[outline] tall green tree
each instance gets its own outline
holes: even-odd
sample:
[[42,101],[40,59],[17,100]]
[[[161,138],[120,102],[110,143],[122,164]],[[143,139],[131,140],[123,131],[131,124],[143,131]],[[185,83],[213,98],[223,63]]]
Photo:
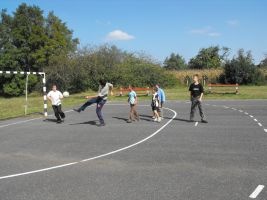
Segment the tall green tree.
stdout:
[[227,83],[229,83],[236,84],[234,83],[243,84],[253,84],[258,83],[264,80],[264,77],[255,65],[253,59],[251,52],[251,51],[246,52],[242,49],[241,49],[237,52],[237,56],[232,59],[231,60],[226,62],[224,70],[225,78]]
[[210,46],[212,47],[204,48],[200,49],[200,50],[196,56],[196,57],[190,59],[189,64],[189,68],[194,69],[206,69],[217,68],[222,67],[224,63],[223,64],[224,57],[225,59],[228,54],[229,48],[223,47],[224,48],[220,48],[219,46]]
[[[37,6],[29,6],[23,2],[12,15],[7,14],[6,10],[2,10],[0,21],[0,70],[40,71],[43,71],[50,62],[51,58],[55,56],[63,55],[67,56],[68,54],[76,49],[78,43],[78,39],[73,39],[72,35],[72,31],[68,29],[65,23],[64,23],[51,12],[49,14],[47,18],[43,15],[43,11]],[[13,96],[22,94],[24,90],[25,80],[25,76],[19,76],[8,75],[0,77],[0,94]],[[30,90],[35,86],[39,79],[30,77],[31,83],[29,86]]]
[[187,67],[186,61],[185,60],[181,55],[173,53],[171,53],[170,57],[167,57],[164,62],[164,68],[168,70],[177,70],[186,69]]

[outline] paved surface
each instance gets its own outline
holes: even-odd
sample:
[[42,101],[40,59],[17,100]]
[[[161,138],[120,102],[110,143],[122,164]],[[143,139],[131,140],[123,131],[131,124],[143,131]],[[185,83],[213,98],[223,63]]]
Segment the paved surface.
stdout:
[[[149,116],[151,112],[149,106],[139,106],[138,110],[141,115],[141,121],[130,124],[126,123],[129,107],[124,105],[105,105],[104,110],[107,126],[103,127],[96,127],[96,117],[93,106],[81,114],[68,112],[65,123],[57,125],[51,115],[47,121],[40,119],[24,122],[26,119],[16,119],[0,122],[0,200],[122,200],[247,200],[254,191],[257,200],[267,200],[267,188],[256,190],[259,185],[267,185],[267,129],[267,101],[257,100],[254,101],[213,101],[205,102],[204,109],[208,117],[209,124],[187,122],[190,104],[183,102],[168,102],[165,106],[175,111],[164,109],[165,119],[159,124],[151,121]],[[110,152],[114,153],[97,159],[94,157]],[[166,123],[170,123],[161,130]],[[141,140],[140,144],[134,144]],[[175,115],[177,111],[177,116],[172,120]],[[141,105],[149,104],[145,102]]]

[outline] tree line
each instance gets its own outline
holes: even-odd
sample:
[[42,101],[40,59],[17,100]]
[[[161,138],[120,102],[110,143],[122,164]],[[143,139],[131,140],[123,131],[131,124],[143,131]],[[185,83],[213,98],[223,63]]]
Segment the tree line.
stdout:
[[224,83],[229,83],[236,84],[234,83],[243,84],[263,84],[267,82],[267,76],[260,69],[267,69],[267,54],[265,57],[258,65],[255,64],[253,57],[250,50],[246,52],[242,49],[239,49],[237,53],[233,58],[229,59],[229,54],[230,48],[224,47],[220,48],[219,46],[212,46],[200,49],[198,53],[195,57],[191,58],[187,64],[185,60],[180,54],[171,53],[171,55],[165,59],[163,67],[167,70],[173,70],[198,69],[204,70],[205,69],[223,69],[223,72],[218,79],[217,82]]
[[[157,83],[165,87],[171,87],[176,85],[178,81],[170,70],[191,69],[206,69],[219,68],[223,67],[226,71],[221,76],[219,81],[223,82],[240,83],[245,84],[256,83],[263,76],[258,70],[259,67],[265,68],[267,64],[267,58],[261,62],[260,66],[255,66],[251,53],[240,50],[237,56],[232,59],[228,59],[229,48],[216,46],[201,49],[198,54],[187,63],[185,61],[181,55],[172,53],[165,61],[163,66],[152,58],[142,53],[135,53],[123,51],[115,46],[106,45],[78,48],[79,40],[73,37],[73,31],[68,28],[66,24],[51,11],[45,16],[42,10],[37,6],[32,6],[22,3],[18,7],[14,13],[8,15],[7,10],[2,10],[0,14],[0,71],[45,71],[47,75],[47,86],[49,87],[55,82],[61,90],[67,90],[71,92],[79,92],[91,89],[96,90],[99,79],[103,78],[111,82],[117,87],[130,85],[137,86],[150,86]],[[0,95],[5,96],[18,96],[24,94],[26,75],[18,75],[6,74],[0,76]],[[30,92],[36,90],[41,91],[42,85],[40,78],[31,74],[29,77],[28,88]]]

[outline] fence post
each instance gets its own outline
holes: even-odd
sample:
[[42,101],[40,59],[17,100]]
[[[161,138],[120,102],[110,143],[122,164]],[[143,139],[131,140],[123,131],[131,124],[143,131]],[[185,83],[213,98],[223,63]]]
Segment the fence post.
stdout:
[[236,94],[240,93],[239,92],[238,89],[239,91],[239,84],[236,83]]
[[149,87],[147,87],[146,95],[149,96],[150,91],[149,93]]

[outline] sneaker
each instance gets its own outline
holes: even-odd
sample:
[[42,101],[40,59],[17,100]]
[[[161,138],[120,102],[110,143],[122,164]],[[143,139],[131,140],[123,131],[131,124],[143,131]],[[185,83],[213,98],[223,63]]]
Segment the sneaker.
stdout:
[[157,122],[158,120],[158,118],[154,118],[154,121]]
[[137,118],[136,116],[136,120],[139,121],[140,121],[139,115]]
[[79,109],[73,109],[73,111],[80,113],[82,111]]
[[208,121],[203,119],[200,121],[203,123],[208,123]]
[[157,122],[161,122],[162,120],[162,118],[160,116],[157,120]]
[[102,123],[98,125],[98,127],[102,127],[106,125],[105,123]]
[[127,122],[128,123],[132,123],[132,120],[128,119]]
[[63,123],[62,122],[62,120],[57,120],[57,124]]
[[153,116],[152,115],[152,119],[155,119],[157,117]]

